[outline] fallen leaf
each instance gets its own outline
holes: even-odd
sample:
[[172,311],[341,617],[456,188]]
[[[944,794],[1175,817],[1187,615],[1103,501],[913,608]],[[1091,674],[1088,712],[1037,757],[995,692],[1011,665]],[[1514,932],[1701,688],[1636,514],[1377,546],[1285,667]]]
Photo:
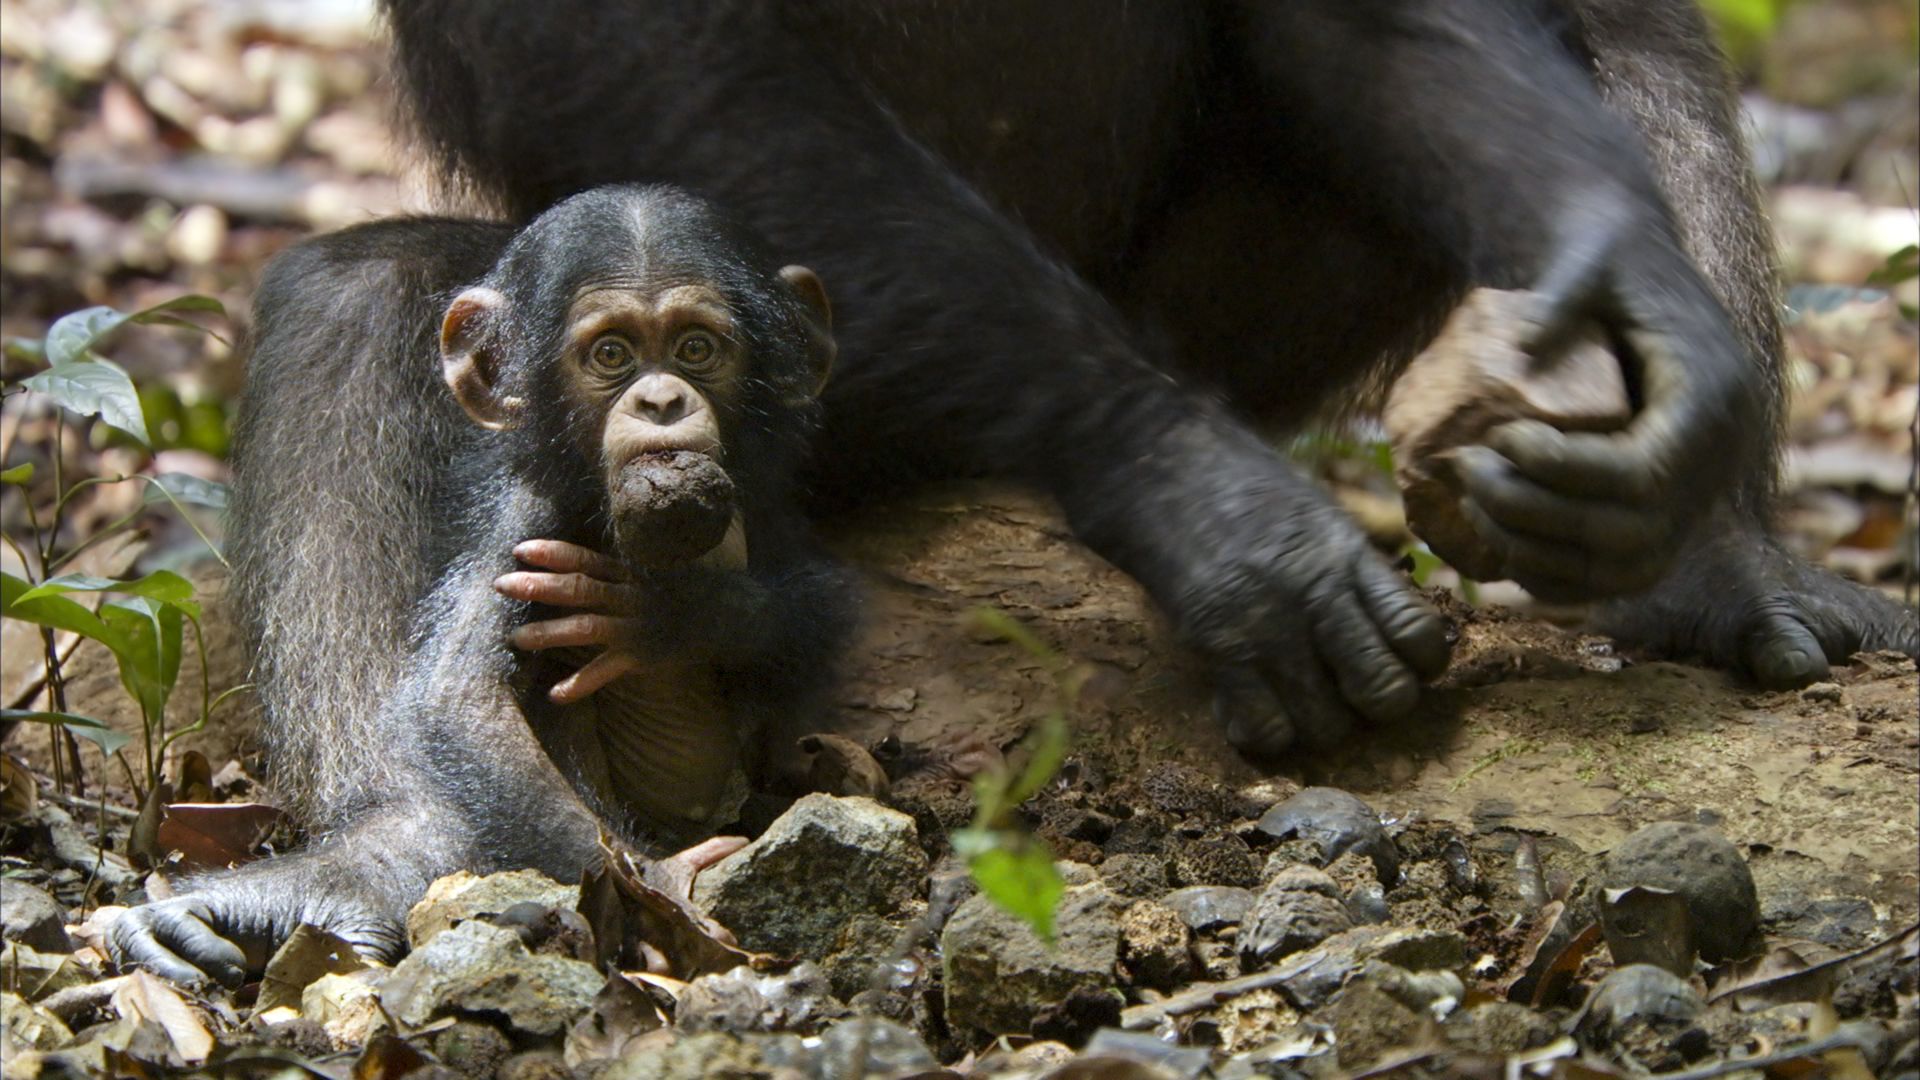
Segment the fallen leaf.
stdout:
[[174,1051],[190,1065],[206,1061],[214,1046],[213,1037],[190,1006],[167,983],[145,971],[134,971],[112,996],[113,1006],[122,1018],[138,1022],[145,1020],[157,1024],[165,1033]]
[[650,988],[615,971],[597,995],[589,1012],[570,1028],[565,1040],[564,1059],[568,1066],[577,1069],[588,1061],[620,1059],[634,1041],[666,1026],[667,1017]]
[[161,852],[181,851],[183,867],[223,868],[251,860],[259,846],[285,816],[277,807],[261,803],[196,803],[180,802],[167,805],[157,830],[157,846]]
[[348,973],[366,968],[367,964],[355,952],[350,944],[336,935],[310,924],[301,923],[274,954],[265,969],[256,1006],[256,1015],[278,1008],[300,1009],[305,988],[323,975]]

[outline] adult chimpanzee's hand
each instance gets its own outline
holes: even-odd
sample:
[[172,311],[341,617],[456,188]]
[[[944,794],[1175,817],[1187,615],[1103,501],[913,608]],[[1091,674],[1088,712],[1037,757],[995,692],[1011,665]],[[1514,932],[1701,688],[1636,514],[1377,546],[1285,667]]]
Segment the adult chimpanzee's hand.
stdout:
[[1215,708],[1232,744],[1254,756],[1272,755],[1298,742],[1326,746],[1348,735],[1358,718],[1379,722],[1404,718],[1418,702],[1421,682],[1444,671],[1449,652],[1445,622],[1370,547],[1361,531],[1327,496],[1248,431],[1230,423],[1210,423],[1163,440],[1154,455],[1144,456],[1126,487],[1071,493],[1064,500],[1076,528],[1107,556],[1142,580],[1174,621],[1181,636],[1219,666]]
[[308,923],[338,935],[364,957],[385,962],[396,958],[405,945],[405,930],[399,919],[379,911],[376,905],[343,893],[296,892],[266,887],[242,870],[229,877],[208,878],[193,892],[129,909],[112,924],[107,938],[116,963],[123,968],[140,967],[183,985],[198,985],[209,978],[233,988],[264,969],[272,954],[301,923]]
[[1612,434],[1566,433],[1538,421],[1516,421],[1490,431],[1485,446],[1462,449],[1455,460],[1466,491],[1462,509],[1513,579],[1547,600],[1584,600],[1645,590],[1666,574],[1689,526],[1710,508],[1735,475],[1756,466],[1744,449],[1764,444],[1763,380],[1750,371],[1735,332],[1719,303],[1675,242],[1665,222],[1613,217],[1569,238],[1536,288],[1539,306],[1528,352],[1544,360],[1560,352],[1583,326],[1596,321],[1608,330],[1640,406],[1628,428]]

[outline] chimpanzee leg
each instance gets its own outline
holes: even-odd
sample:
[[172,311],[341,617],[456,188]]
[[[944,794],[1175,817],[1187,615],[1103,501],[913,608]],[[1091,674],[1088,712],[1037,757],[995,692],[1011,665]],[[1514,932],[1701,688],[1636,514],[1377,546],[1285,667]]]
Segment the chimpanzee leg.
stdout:
[[1920,654],[1920,619],[1890,597],[1819,570],[1784,550],[1767,534],[1785,393],[1772,236],[1765,223],[1723,61],[1695,4],[1676,0],[1574,0],[1603,98],[1639,128],[1667,202],[1674,208],[1686,246],[1734,317],[1755,367],[1750,378],[1767,388],[1768,415],[1747,436],[1766,447],[1765,467],[1756,469],[1695,535],[1668,576],[1648,594],[1610,603],[1597,614],[1602,627],[1630,642],[1745,669],[1766,685],[1793,686],[1817,679],[1856,650],[1885,648]]
[[[699,189],[740,213],[784,255],[813,265],[833,291],[841,363],[827,391],[828,422],[815,482],[870,488],[878,475],[996,474],[1029,480],[1057,497],[1080,537],[1143,582],[1188,639],[1217,660],[1255,664],[1272,677],[1312,738],[1335,738],[1354,712],[1386,719],[1412,707],[1420,680],[1445,664],[1441,623],[1392,573],[1328,499],[1222,408],[1174,382],[1139,344],[1113,307],[907,135],[851,81],[833,72],[781,22],[780,6],[505,5],[449,10],[431,3],[390,3],[398,51],[430,138],[520,211],[562,193],[609,180],[659,179]],[[633,48],[581,57],[581,25]],[[1242,732],[1249,745],[1278,750],[1291,731]]]

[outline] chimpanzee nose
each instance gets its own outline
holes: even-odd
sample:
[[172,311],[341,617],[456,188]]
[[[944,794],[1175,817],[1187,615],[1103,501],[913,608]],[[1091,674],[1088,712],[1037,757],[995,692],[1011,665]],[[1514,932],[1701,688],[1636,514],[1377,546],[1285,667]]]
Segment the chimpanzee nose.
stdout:
[[630,401],[638,417],[659,427],[672,427],[699,408],[692,390],[681,380],[667,376],[651,375],[645,377],[632,389]]

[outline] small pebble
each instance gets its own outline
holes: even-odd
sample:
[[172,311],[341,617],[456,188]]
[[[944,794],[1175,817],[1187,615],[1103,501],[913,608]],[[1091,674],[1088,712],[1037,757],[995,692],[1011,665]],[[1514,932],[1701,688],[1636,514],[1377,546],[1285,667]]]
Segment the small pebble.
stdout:
[[1735,846],[1716,830],[1692,823],[1659,822],[1634,832],[1606,856],[1601,885],[1614,890],[1642,886],[1671,891],[1684,897],[1692,923],[1693,942],[1703,960],[1714,963],[1751,955],[1763,945],[1759,927],[1761,914],[1755,885],[1748,865]]
[[1259,820],[1258,829],[1280,840],[1296,836],[1313,841],[1319,849],[1322,863],[1330,863],[1347,852],[1356,852],[1371,858],[1381,881],[1389,884],[1397,882],[1399,855],[1372,807],[1348,792],[1326,787],[1309,787],[1269,811]]

